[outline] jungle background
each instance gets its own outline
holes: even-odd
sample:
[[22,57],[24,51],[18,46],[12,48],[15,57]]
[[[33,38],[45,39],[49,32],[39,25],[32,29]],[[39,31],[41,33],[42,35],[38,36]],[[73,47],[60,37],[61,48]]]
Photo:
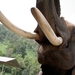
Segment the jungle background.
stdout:
[[[0,24],[0,56],[3,56],[16,58],[21,68],[17,68],[17,70],[15,67],[9,66],[4,65],[3,75],[37,75],[40,69],[40,66],[38,62],[37,61],[37,53],[38,47],[39,45],[33,40],[27,39],[17,35],[17,34],[14,33],[7,29],[4,25]],[[2,70],[2,64],[0,64],[0,74]]]

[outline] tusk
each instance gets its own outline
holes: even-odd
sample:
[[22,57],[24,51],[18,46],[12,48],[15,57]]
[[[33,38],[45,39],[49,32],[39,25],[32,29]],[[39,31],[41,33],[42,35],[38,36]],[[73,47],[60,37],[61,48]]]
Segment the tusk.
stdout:
[[53,45],[58,46],[61,44],[62,44],[63,40],[61,37],[57,37],[53,30],[48,22],[42,14],[38,9],[33,7],[32,9],[31,7],[31,11],[33,15],[37,21],[40,27],[44,33],[45,35],[48,39]]
[[26,38],[38,40],[40,40],[39,35],[36,33],[32,33],[24,31],[20,29],[13,24],[3,15],[1,11],[0,12],[0,22],[4,23],[2,24],[4,25],[9,29],[15,33]]

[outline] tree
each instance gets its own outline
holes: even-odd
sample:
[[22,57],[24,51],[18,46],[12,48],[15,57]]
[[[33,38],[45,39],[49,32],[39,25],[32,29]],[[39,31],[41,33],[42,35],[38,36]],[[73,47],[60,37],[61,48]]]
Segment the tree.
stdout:
[[39,63],[37,61],[37,57],[36,59],[37,55],[36,57],[33,51],[26,50],[27,55],[26,55],[24,60],[25,64],[25,68],[23,72],[23,75],[37,75],[39,71]]

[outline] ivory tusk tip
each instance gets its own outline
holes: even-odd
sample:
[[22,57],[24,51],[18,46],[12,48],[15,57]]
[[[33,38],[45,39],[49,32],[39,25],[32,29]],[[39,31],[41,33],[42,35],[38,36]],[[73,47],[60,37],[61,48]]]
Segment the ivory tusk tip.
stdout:
[[64,40],[60,37],[56,38],[58,39],[58,45],[61,45],[63,41]]

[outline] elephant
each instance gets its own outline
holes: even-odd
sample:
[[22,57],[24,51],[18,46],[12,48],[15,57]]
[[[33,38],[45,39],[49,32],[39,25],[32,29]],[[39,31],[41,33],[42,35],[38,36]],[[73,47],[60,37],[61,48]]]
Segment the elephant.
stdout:
[[74,52],[75,48],[74,45],[75,37],[74,39],[75,35],[75,28],[74,24],[71,23],[66,20],[62,17],[60,17],[60,0],[37,0],[36,3],[36,9],[35,7],[31,8],[31,12],[34,17],[38,23],[38,24],[35,30],[34,29],[34,33],[32,33],[22,30],[18,28],[13,24],[0,12],[0,22],[1,22],[9,29],[17,34],[26,38],[33,39],[41,46],[38,49],[38,61],[41,65],[41,72],[40,70],[39,75],[75,75],[75,50]]

